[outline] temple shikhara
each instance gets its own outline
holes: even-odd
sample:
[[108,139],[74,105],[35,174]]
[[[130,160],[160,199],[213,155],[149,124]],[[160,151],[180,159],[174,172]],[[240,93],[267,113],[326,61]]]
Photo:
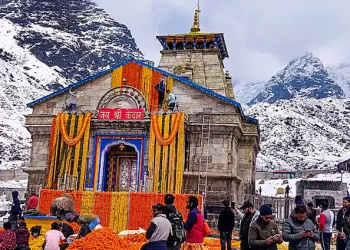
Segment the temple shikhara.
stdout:
[[32,109],[32,113],[26,116],[26,126],[32,136],[32,147],[30,165],[25,171],[29,174],[28,189],[37,191],[41,187],[47,189],[64,190],[71,189],[83,191],[108,191],[112,192],[129,191],[164,193],[202,194],[204,203],[208,205],[228,198],[232,201],[241,202],[243,194],[253,194],[255,190],[256,157],[259,151],[259,125],[257,120],[244,115],[241,105],[236,101],[229,72],[224,70],[224,60],[229,57],[223,33],[204,33],[199,29],[199,7],[195,12],[193,26],[188,33],[156,36],[162,47],[160,61],[158,67],[154,67],[144,62],[133,59],[118,63],[109,69],[75,83],[28,104]]

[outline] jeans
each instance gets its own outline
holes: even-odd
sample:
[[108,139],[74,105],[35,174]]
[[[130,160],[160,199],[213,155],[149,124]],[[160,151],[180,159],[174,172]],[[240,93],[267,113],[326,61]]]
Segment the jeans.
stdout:
[[221,250],[225,250],[225,246],[227,245],[227,250],[231,250],[232,233],[232,231],[220,231],[220,238]]
[[18,216],[16,215],[12,216],[14,215],[10,215],[8,218],[8,222],[11,223],[11,230],[15,231],[18,227],[17,222]]
[[323,250],[330,250],[330,245],[332,234],[332,233],[321,232],[320,234],[321,246]]

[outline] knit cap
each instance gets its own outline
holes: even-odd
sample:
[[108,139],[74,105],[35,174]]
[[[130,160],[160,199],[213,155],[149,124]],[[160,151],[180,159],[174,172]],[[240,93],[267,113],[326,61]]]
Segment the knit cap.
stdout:
[[260,215],[264,216],[267,215],[272,215],[272,208],[267,204],[263,205],[262,205],[260,209]]

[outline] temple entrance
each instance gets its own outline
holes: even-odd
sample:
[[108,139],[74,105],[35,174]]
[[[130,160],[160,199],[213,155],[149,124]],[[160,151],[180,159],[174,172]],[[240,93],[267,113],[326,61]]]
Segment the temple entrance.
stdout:
[[106,168],[105,187],[105,191],[130,191],[128,190],[136,191],[137,185],[137,153],[134,147],[121,144],[110,148],[106,155]]

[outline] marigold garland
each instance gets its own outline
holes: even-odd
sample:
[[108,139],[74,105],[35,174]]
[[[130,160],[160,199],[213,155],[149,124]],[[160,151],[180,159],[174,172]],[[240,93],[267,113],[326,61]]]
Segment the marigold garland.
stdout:
[[[73,191],[68,193],[75,200],[75,212],[80,212],[80,214],[91,214],[93,213],[101,217],[101,225],[109,227],[118,232],[129,229],[147,228],[152,217],[152,206],[157,203],[162,203],[164,198],[164,194],[156,193],[145,193],[113,192],[99,192],[87,191],[81,192]],[[50,215],[50,206],[53,200],[64,195],[66,191],[60,190],[52,190],[42,189],[40,194],[39,211]],[[182,214],[184,218],[187,218],[188,212],[186,208],[186,202],[189,195],[178,194],[174,194],[175,198],[175,204],[177,208]],[[199,209],[202,210],[202,196],[197,196],[199,203]]]
[[57,117],[59,124],[60,131],[62,134],[63,139],[65,143],[69,146],[73,146],[77,144],[81,139],[86,132],[87,132],[87,128],[90,123],[91,119],[91,113],[89,113],[84,117],[83,124],[82,128],[81,128],[76,137],[72,137],[68,135],[66,128],[66,125],[69,114],[67,114],[59,113]]
[[122,216],[120,215],[125,215],[126,211],[128,211],[129,192],[113,192],[112,194],[112,198],[110,214],[110,220],[109,227],[115,231],[120,232],[127,229],[128,220],[128,216]]
[[91,113],[78,115],[72,114],[67,114],[59,113],[52,123],[51,134],[49,159],[49,163],[47,179],[47,188],[57,188],[59,178],[61,184],[64,180],[63,178],[65,173],[76,178],[77,185],[72,187],[73,189],[83,190],[85,184],[85,180],[87,164],[87,158],[89,147]]
[[151,132],[149,144],[149,158],[148,167],[150,175],[153,179],[153,192],[181,193],[183,184],[184,156],[185,152],[184,119],[184,113],[177,113],[179,114],[163,115],[152,115],[151,124]]
[[112,80],[111,87],[114,88],[118,87],[122,85],[122,80],[123,66],[122,66],[118,68],[114,70],[113,69],[112,76]]
[[182,112],[179,113],[171,115],[176,117],[172,127],[170,134],[166,136],[162,136],[159,126],[159,124],[157,121],[160,117],[162,120],[162,115],[159,115],[155,114],[151,115],[151,127],[152,131],[156,136],[157,141],[163,146],[166,146],[173,142],[173,140],[174,140],[179,128],[179,126],[183,121],[184,113]]
[[95,192],[94,195],[94,208],[93,213],[100,216],[101,218],[101,225],[108,226],[109,226],[110,222],[110,216],[112,200],[112,193],[110,192]]

